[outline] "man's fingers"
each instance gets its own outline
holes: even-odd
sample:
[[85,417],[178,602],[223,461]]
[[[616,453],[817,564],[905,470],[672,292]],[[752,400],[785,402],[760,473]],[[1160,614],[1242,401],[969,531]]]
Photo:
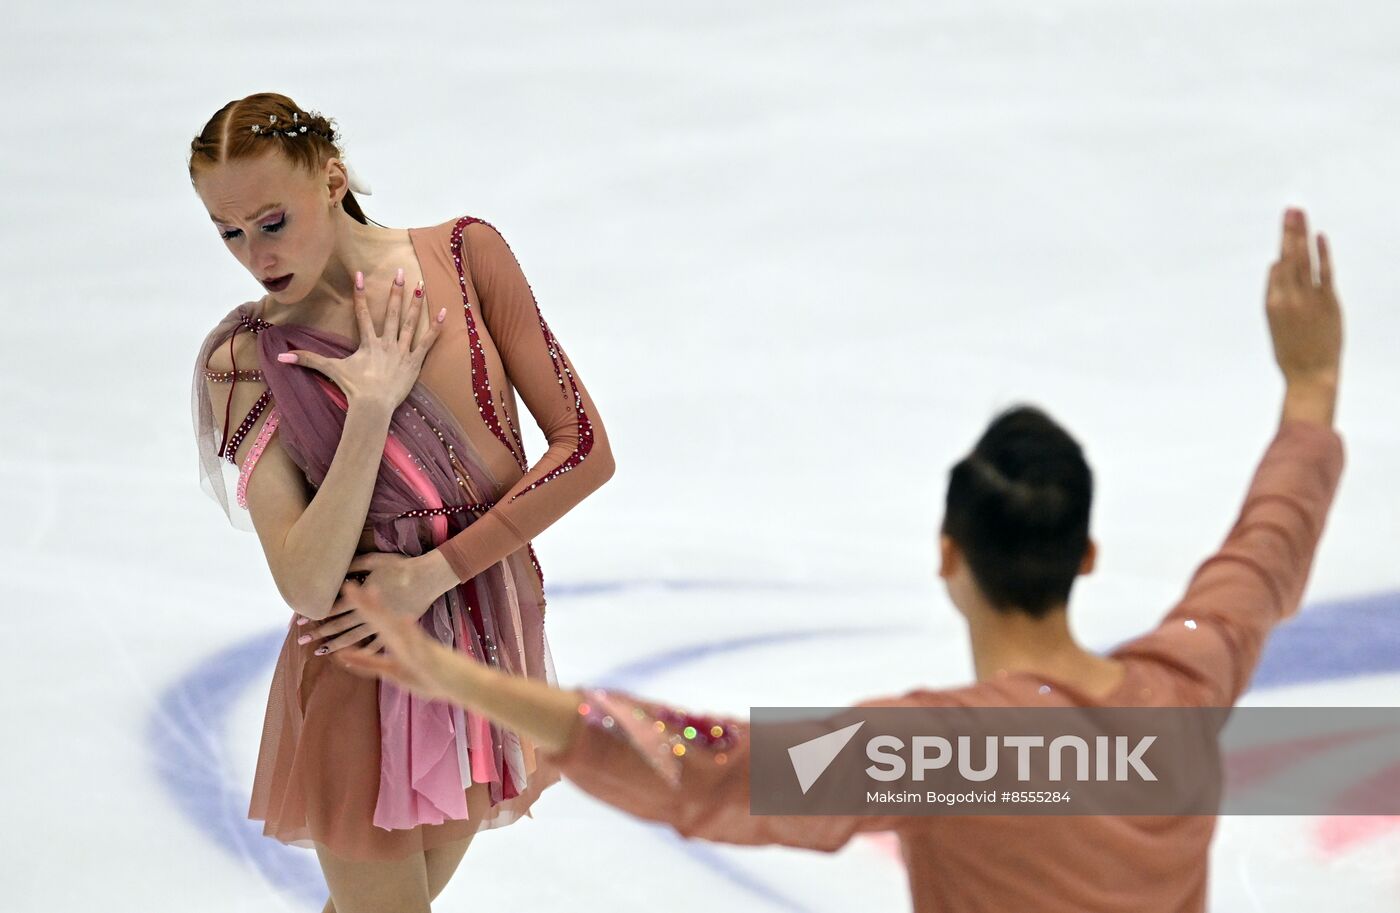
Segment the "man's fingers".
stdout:
[[1282,289],[1282,284],[1285,268],[1283,260],[1276,260],[1271,264],[1267,279],[1266,292],[1266,306],[1275,307],[1281,304],[1283,300]]
[[389,655],[377,652],[377,648],[351,648],[335,654],[335,659],[350,671],[363,677],[386,677],[396,681],[405,681],[403,665]]
[[393,662],[378,651],[382,648],[378,644],[370,646],[359,646],[348,648],[340,652],[337,659],[344,663],[365,666],[380,665]]
[[392,661],[383,655],[374,651],[378,648],[350,648],[334,654],[336,661],[356,674],[367,677],[376,677],[392,665]]
[[1319,278],[1322,289],[1330,294],[1332,290],[1333,274],[1329,247],[1326,237],[1321,231],[1316,236],[1319,262]]
[[1285,217],[1284,248],[1287,267],[1290,280],[1305,288],[1310,287],[1312,283],[1306,218],[1302,210],[1294,208],[1288,210]]

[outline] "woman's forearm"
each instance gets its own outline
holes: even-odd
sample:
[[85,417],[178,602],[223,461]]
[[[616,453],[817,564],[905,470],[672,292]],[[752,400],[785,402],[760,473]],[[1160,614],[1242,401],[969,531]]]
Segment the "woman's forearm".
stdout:
[[456,653],[453,657],[454,700],[529,738],[542,750],[554,753],[566,748],[574,735],[574,726],[582,725],[578,711],[581,694],[577,691],[561,689],[527,677],[506,674]]
[[283,590],[292,594],[288,601],[299,614],[318,621],[327,616],[345,579],[345,573],[355,553],[366,521],[393,412],[374,406],[351,402],[347,411],[342,436],[320,488],[288,532],[280,556],[280,578],[291,582]]

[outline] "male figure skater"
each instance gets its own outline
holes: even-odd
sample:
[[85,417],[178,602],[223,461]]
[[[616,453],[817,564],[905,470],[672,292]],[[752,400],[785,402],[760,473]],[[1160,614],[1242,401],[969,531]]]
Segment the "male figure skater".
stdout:
[[[1314,278],[1305,216],[1292,208],[1285,213],[1281,253],[1269,272],[1265,312],[1285,386],[1279,428],[1256,470],[1239,516],[1221,548],[1198,568],[1183,597],[1156,629],[1102,657],[1080,647],[1070,636],[1066,615],[1071,583],[1093,565],[1095,549],[1088,535],[1091,477],[1077,443],[1042,412],[1022,407],[999,416],[950,476],[941,541],[941,578],[970,628],[977,682],[942,691],[919,689],[857,705],[875,707],[1231,706],[1246,688],[1271,628],[1297,610],[1342,467],[1342,444],[1332,425],[1338,387],[1342,330],[1327,240],[1317,235],[1318,275]],[[682,835],[741,844],[777,844],[833,851],[859,831],[893,830],[900,838],[916,910],[1200,911],[1205,909],[1207,858],[1215,817],[1049,816],[944,817],[749,815],[748,725],[742,720],[697,716],[618,692],[557,689],[472,662],[427,636],[415,620],[422,606],[385,607],[370,578],[365,585],[345,584],[336,611],[357,612],[364,638],[376,633],[380,642],[331,654],[355,671],[387,678],[427,696],[467,705],[532,740],[579,787],[629,813],[670,824]]]

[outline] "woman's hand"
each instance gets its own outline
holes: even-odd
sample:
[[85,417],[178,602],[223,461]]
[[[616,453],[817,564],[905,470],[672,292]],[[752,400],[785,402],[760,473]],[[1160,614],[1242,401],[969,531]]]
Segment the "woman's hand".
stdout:
[[321,373],[334,382],[345,394],[348,402],[369,404],[391,412],[403,401],[416,382],[426,354],[438,337],[446,314],[446,307],[429,320],[421,281],[416,288],[408,304],[404,307],[403,269],[399,269],[391,286],[383,334],[376,331],[367,305],[362,272],[355,273],[353,304],[359,329],[360,341],[358,349],[346,358],[334,358],[303,350],[295,350],[278,356],[279,361],[298,364]]
[[343,588],[326,619],[315,625],[305,618],[298,621],[305,629],[298,642],[305,644],[315,640],[331,638],[317,650],[315,655],[325,655],[373,637],[373,630],[365,624],[359,600],[374,599],[380,604],[392,606],[414,624],[440,594],[421,571],[420,559],[391,553],[370,552],[354,556],[349,565],[348,572],[370,572],[365,584],[355,588],[357,599],[348,599]]
[[472,661],[431,637],[418,624],[414,618],[389,608],[378,592],[348,580],[341,588],[341,600],[354,604],[364,624],[379,639],[374,647],[347,649],[336,654],[336,661],[348,670],[363,677],[380,677],[429,699],[438,699],[461,703],[469,696],[465,691],[466,678],[463,673]]

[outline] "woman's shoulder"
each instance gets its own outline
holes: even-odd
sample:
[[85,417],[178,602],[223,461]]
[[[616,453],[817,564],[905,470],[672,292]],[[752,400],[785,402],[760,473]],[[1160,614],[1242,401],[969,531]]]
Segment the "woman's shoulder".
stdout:
[[416,231],[431,234],[445,244],[454,244],[461,236],[474,237],[486,232],[500,233],[491,223],[481,216],[473,212],[462,212],[436,224],[422,227]]
[[254,333],[238,330],[245,325],[245,320],[253,318],[258,313],[260,301],[244,301],[231,310],[207,333],[201,349],[201,367],[209,372],[220,373],[236,370],[241,371],[258,367]]
[[468,209],[459,211],[442,221],[419,230],[440,230],[449,232],[456,228],[459,224],[463,226],[479,223],[488,224],[486,219],[476,211]]
[[451,261],[456,261],[465,272],[472,273],[488,271],[510,251],[504,236],[496,226],[475,212],[456,216],[434,225],[414,230],[422,237],[426,235]]

